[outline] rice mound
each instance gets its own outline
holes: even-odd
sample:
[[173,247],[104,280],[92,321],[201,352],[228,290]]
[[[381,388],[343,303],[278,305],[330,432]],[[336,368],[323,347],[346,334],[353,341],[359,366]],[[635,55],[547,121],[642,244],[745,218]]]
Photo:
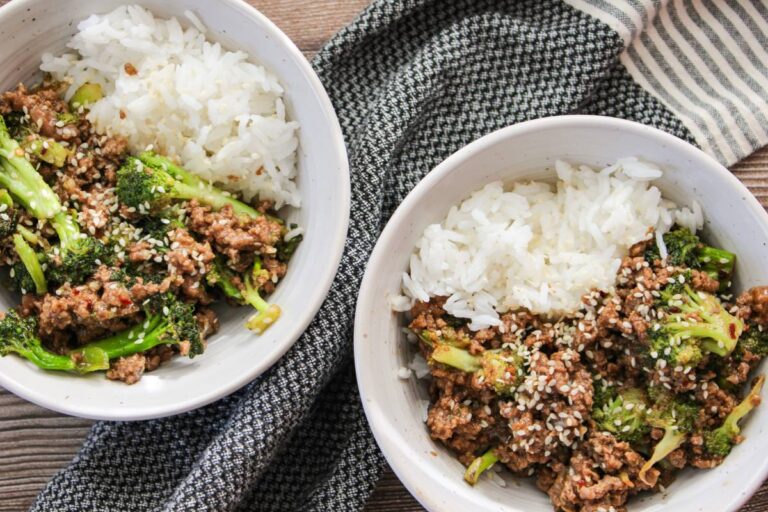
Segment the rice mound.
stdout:
[[557,186],[539,182],[518,183],[506,192],[501,182],[490,183],[457,206],[452,207],[444,222],[427,226],[410,260],[410,270],[402,276],[402,296],[392,298],[393,308],[400,311],[408,310],[416,300],[427,301],[434,296],[447,296],[445,308],[450,315],[470,319],[470,328],[476,330],[499,324],[499,313],[524,307],[536,313],[554,316],[576,310],[583,295],[593,289],[611,291],[622,258],[633,244],[648,237],[651,227],[664,234],[675,222],[696,231],[703,225],[703,216],[697,203],[690,208],[680,208],[665,199],[651,181],[662,176],[661,169],[634,158],[626,158],[599,171],[583,166],[576,168],[563,161],[556,161]]
[[219,44],[206,41],[204,25],[190,12],[185,13],[191,25],[185,30],[176,18],[158,20],[146,9],[136,5],[119,7],[107,15],[94,15],[78,24],[78,32],[67,45],[75,51],[58,56],[43,55],[41,70],[50,73],[55,79],[69,81],[67,100],[84,82],[99,83],[106,97],[92,105],[87,117],[99,132],[126,137],[133,152],[143,151],[149,147],[178,161],[191,171],[232,191],[241,192],[248,201],[255,196],[275,201],[278,208],[285,204],[299,207],[300,197],[295,183],[298,123],[287,121],[283,99],[283,89],[275,76],[261,66],[248,61],[248,55],[243,52],[225,51]]

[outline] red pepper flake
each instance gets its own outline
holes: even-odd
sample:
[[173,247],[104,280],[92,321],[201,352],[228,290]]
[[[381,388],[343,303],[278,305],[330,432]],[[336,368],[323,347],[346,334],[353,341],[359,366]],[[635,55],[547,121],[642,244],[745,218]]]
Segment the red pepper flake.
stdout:
[[124,66],[124,69],[127,75],[131,76],[135,76],[138,72],[136,68],[130,63],[126,63]]
[[121,110],[120,109],[119,114],[120,119],[125,119],[126,117],[125,111]]
[[131,305],[132,304],[132,300],[129,298],[122,296],[118,298],[120,302],[123,306]]
[[736,327],[735,323],[730,323],[729,326],[729,334],[732,340],[733,339],[737,339],[736,332]]

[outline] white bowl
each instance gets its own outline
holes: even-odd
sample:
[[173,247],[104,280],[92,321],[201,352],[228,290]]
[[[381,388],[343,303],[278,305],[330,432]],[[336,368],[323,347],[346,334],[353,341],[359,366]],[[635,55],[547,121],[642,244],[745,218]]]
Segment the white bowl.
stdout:
[[[427,175],[403,201],[382,233],[368,265],[358,299],[355,329],[355,360],[358,383],[367,418],[378,443],[395,472],[412,494],[429,510],[445,512],[471,510],[521,512],[552,512],[548,496],[534,487],[533,482],[504,475],[508,486],[502,487],[485,478],[473,488],[462,481],[464,467],[439,444],[431,440],[425,427],[423,401],[428,398],[425,387],[413,377],[405,382],[397,377],[398,368],[408,365],[412,350],[402,334],[403,318],[391,312],[388,296],[399,293],[400,280],[415,244],[427,225],[442,221],[451,206],[466,198],[471,193],[491,181],[553,180],[553,164],[556,159],[602,167],[624,156],[637,156],[663,167],[666,175],[657,183],[667,197],[684,205],[696,199],[705,211],[707,240],[737,251],[737,289],[768,283],[764,262],[768,240],[768,216],[752,194],[720,164],[688,143],[655,129],[623,120],[589,116],[562,116],[527,122],[494,132],[458,151]],[[630,511],[724,512],[737,510],[761,484],[768,472],[768,436],[763,435],[768,426],[768,406],[761,407],[747,419],[744,426],[745,442],[735,448],[724,464],[713,470],[687,470],[663,493],[632,500]]]
[[[285,210],[288,220],[305,227],[305,237],[291,262],[288,273],[270,299],[283,309],[282,318],[260,337],[243,328],[243,322],[253,312],[246,308],[220,308],[221,329],[209,342],[208,351],[192,360],[179,357],[156,371],[144,375],[140,382],[131,386],[105,379],[103,373],[85,377],[44,372],[15,356],[0,358],[0,385],[20,396],[45,407],[68,414],[99,419],[137,420],[171,415],[196,408],[235,391],[262,373],[290,348],[317,312],[335,275],[342,251],[348,224],[350,191],[348,165],[344,143],[336,116],[321,83],[300,51],[271,21],[244,2],[236,0],[130,0],[148,8],[161,17],[175,16],[184,24],[184,10],[193,11],[208,28],[208,38],[220,41],[226,48],[243,50],[276,74],[284,86],[288,115],[301,124],[300,137],[299,188],[302,195],[302,208],[293,211]],[[62,52],[80,20],[94,13],[106,13],[126,2],[122,0],[15,0],[0,9],[0,89],[6,90],[35,76],[43,52]],[[18,305],[18,297],[4,290],[0,294],[0,310]]]

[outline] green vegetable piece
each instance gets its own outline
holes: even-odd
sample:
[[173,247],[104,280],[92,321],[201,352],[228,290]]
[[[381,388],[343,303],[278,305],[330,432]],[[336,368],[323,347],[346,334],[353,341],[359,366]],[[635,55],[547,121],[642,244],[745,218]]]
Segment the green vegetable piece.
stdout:
[[768,332],[756,324],[752,324],[739,338],[738,346],[743,353],[743,350],[747,350],[761,358],[768,356]]
[[100,84],[86,82],[77,89],[70,100],[70,107],[73,111],[77,111],[81,106],[86,108],[102,99],[104,95]]
[[62,210],[58,198],[50,187],[27,159],[23,148],[10,136],[3,117],[0,115],[0,185],[8,190],[13,196],[16,203],[20,204],[35,217],[42,220],[51,218]]
[[57,265],[50,264],[47,273],[50,280],[57,283],[68,282],[74,284],[80,284],[93,275],[100,264],[107,262],[111,255],[104,244],[95,238],[87,236],[81,232],[77,222],[67,213],[59,211],[50,222],[59,237],[59,244],[58,248],[59,260]]
[[464,480],[471,485],[475,485],[478,481],[483,472],[491,468],[499,460],[493,449],[490,449],[481,456],[474,459],[467,468],[464,474]]
[[151,210],[163,209],[173,201],[197,199],[201,203],[218,210],[229,204],[235,213],[255,218],[262,217],[261,212],[178,166],[166,158],[152,153],[143,153],[139,159],[129,157],[118,172],[117,194],[120,201],[128,206],[142,211],[148,204]]
[[[30,247],[22,235],[18,234],[13,236],[14,247],[26,271],[34,284],[35,291],[39,295],[47,294],[47,282],[38,257],[34,250]],[[22,292],[27,291],[31,291],[31,289],[22,289]],[[21,269],[17,269],[19,272]]]
[[265,331],[278,320],[281,314],[281,310],[279,306],[275,304],[269,304],[261,297],[258,290],[253,284],[253,275],[261,271],[261,261],[257,258],[252,272],[246,274],[244,281],[245,290],[242,293],[244,300],[258,311],[255,315],[248,319],[245,325],[250,330],[257,334],[261,334]]
[[614,393],[612,397],[605,397],[603,403],[595,402],[592,413],[593,418],[599,428],[614,435],[619,440],[634,443],[640,442],[649,432],[649,427],[646,421],[646,416],[648,409],[648,398],[643,390],[635,388],[626,388]]
[[724,457],[729,454],[733,446],[741,440],[740,434],[741,430],[738,423],[742,419],[756,407],[760,404],[761,400],[760,394],[765,381],[765,376],[761,375],[757,380],[747,396],[730,413],[725,419],[723,424],[718,428],[705,434],[705,446],[710,453],[716,455]]
[[196,319],[194,306],[180,301],[171,293],[152,297],[146,310],[147,318],[145,322],[101,340],[90,343],[65,355],[59,355],[51,352],[44,348],[37,334],[37,317],[21,318],[17,312],[11,310],[0,322],[0,356],[15,353],[29,360],[44,370],[73,371],[84,373],[109,369],[110,360],[145,351],[162,344],[178,344],[187,341],[190,345],[189,358],[202,353],[204,348]]
[[257,313],[247,320],[245,326],[256,334],[262,334],[279,319],[282,313],[278,305],[269,303],[261,297],[259,291],[254,284],[254,279],[262,272],[260,259],[256,258],[253,268],[239,278],[243,285],[242,289],[237,286],[234,281],[234,272],[218,257],[214,262],[213,268],[206,277],[208,284],[217,287],[228,297],[241,304],[247,304],[256,309]]
[[[663,235],[664,244],[668,252],[667,263],[676,266],[681,266],[704,271],[711,277],[719,281],[721,292],[727,290],[730,284],[735,266],[736,255],[728,251],[703,244],[699,237],[686,228],[679,227]],[[656,244],[650,244],[643,257],[650,263],[661,258]]]
[[649,332],[651,352],[667,360],[671,365],[695,366],[699,363],[705,353],[711,353],[721,357],[727,357],[734,350],[745,326],[742,320],[728,312],[714,295],[692,289],[689,285],[676,283],[668,286],[662,290],[660,311],[666,314]]
[[39,159],[58,168],[64,167],[70,155],[69,150],[53,139],[42,137],[26,138],[22,143],[22,147],[28,152],[35,155]]
[[698,408],[695,404],[684,401],[663,390],[657,389],[650,394],[655,399],[655,403],[647,415],[647,421],[651,427],[664,429],[664,435],[654,448],[651,456],[638,473],[638,477],[646,483],[645,475],[654,465],[681,446],[686,439],[688,434],[692,431],[695,419],[698,413]]
[[441,344],[435,346],[430,357],[435,361],[452,367],[468,373],[473,373],[482,369],[481,358],[470,354],[467,350],[462,349],[449,345]]
[[8,190],[4,189],[0,189],[0,205],[4,205],[8,208],[13,208],[14,205],[13,200]]

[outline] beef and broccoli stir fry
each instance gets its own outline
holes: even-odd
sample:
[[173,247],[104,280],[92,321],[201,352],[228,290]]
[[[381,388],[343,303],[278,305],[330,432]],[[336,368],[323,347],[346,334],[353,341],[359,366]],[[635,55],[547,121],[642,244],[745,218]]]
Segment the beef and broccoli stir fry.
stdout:
[[83,373],[105,370],[108,378],[132,383],[176,354],[193,357],[205,351],[205,338],[216,331],[219,321],[210,306],[219,299],[257,309],[246,325],[257,334],[267,329],[280,315],[279,307],[264,300],[286,273],[288,262],[302,236],[285,239],[289,229],[266,200],[250,205],[191,174],[168,159],[150,151],[130,156],[124,139],[96,133],[84,115],[89,104],[101,98],[100,86],[85,83],[67,103],[62,99],[63,85],[49,80],[30,90],[22,86],[0,96],[0,265],[7,268],[7,285],[21,293],[20,307],[5,313],[0,323],[0,356],[14,353],[47,370],[69,370]]
[[493,465],[504,466],[517,475],[534,477],[539,488],[548,494],[557,512],[625,512],[628,498],[638,493],[659,490],[672,481],[676,472],[686,467],[711,468],[720,464],[742,437],[740,421],[759,403],[764,377],[750,378],[751,372],[768,352],[768,287],[752,288],[734,299],[729,293],[736,255],[707,245],[685,228],[676,228],[663,236],[667,257],[662,259],[652,237],[633,246],[621,263],[613,293],[593,292],[584,297],[581,308],[571,316],[554,321],[521,309],[501,315],[501,325],[477,331],[468,330],[467,322],[444,312],[444,297],[415,303],[410,328],[417,337],[420,351],[429,363],[431,403],[426,423],[432,438],[447,446],[467,467],[465,480],[473,485]]

